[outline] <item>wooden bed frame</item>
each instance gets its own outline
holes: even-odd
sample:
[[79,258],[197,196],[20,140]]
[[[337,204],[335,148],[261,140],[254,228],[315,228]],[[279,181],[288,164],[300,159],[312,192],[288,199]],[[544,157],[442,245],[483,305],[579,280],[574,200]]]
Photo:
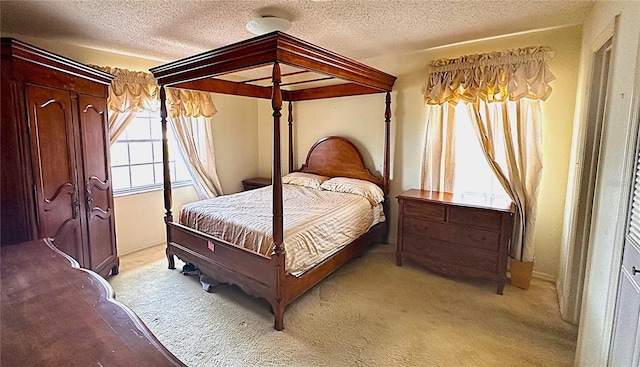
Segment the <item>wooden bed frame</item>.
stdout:
[[[391,99],[390,92],[395,81],[395,77],[280,32],[274,32],[151,69],[160,86],[163,151],[165,220],[167,228],[167,256],[170,269],[175,269],[174,254],[186,262],[194,264],[206,274],[219,281],[237,285],[247,294],[266,299],[270,303],[274,316],[274,329],[283,330],[283,317],[286,306],[349,260],[360,255],[366,248],[379,239],[387,243],[390,219],[388,197],[389,181]],[[209,92],[271,99],[273,112],[273,239],[275,248],[272,256],[265,256],[174,222],[171,207],[171,187],[168,158],[166,93],[165,87],[192,89]],[[299,171],[333,177],[338,176],[364,179],[378,184],[385,193],[384,209],[387,220],[374,226],[366,233],[330,257],[298,277],[286,273],[283,240],[283,219],[280,122],[283,99],[289,102],[289,172],[293,171],[293,135],[292,102],[316,99],[370,94],[385,93],[385,115],[384,164],[382,178],[375,177],[365,168],[361,153],[351,142],[343,138],[331,137],[320,140],[310,149],[305,163]],[[228,80],[223,77],[234,72],[246,73],[249,68],[259,70],[270,67],[270,77],[244,77],[243,81]],[[297,70],[282,75],[280,64]],[[296,77],[291,83],[282,83],[282,77]],[[262,86],[263,81],[271,79],[271,86]],[[311,86],[301,90],[302,85]]]

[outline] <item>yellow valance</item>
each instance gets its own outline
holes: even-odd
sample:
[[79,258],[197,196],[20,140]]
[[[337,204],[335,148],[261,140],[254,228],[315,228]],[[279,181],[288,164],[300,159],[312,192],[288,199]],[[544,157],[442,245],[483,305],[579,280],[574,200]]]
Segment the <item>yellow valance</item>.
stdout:
[[[108,100],[108,109],[120,113],[143,110],[158,111],[160,106],[159,99],[159,86],[151,73],[109,67],[105,67],[92,65],[93,67],[116,76],[112,82]],[[212,117],[217,112],[210,93],[179,89],[167,88],[167,104],[171,117]]]
[[214,104],[210,93],[206,93],[197,91],[181,89],[167,88],[167,102],[169,109],[169,114],[173,117],[195,117],[193,118],[204,117],[209,118],[216,114],[217,110]]
[[439,59],[432,62],[429,76],[423,88],[425,103],[430,104],[441,104],[445,102],[456,104],[460,100],[467,102],[475,102],[479,99],[489,102],[512,100],[526,98],[544,100],[551,94],[551,87],[547,84],[556,78],[548,68],[547,61],[555,55],[549,47],[541,46],[530,47],[489,53],[462,56],[456,59]]

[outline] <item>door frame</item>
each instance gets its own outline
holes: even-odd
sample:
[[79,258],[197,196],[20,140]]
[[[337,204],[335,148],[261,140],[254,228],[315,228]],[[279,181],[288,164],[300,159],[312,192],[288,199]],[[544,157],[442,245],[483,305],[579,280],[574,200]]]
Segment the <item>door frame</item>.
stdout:
[[[561,316],[564,320],[575,324],[579,323],[586,270],[586,260],[590,245],[591,221],[591,213],[597,178],[597,167],[600,151],[600,135],[606,122],[591,121],[592,92],[597,63],[598,54],[607,43],[611,41],[612,48],[615,43],[616,28],[617,18],[612,20],[591,45],[589,55],[589,76],[584,89],[588,94],[585,104],[581,108],[574,122],[573,140],[573,147],[570,161],[573,168],[570,172],[565,209],[565,218],[561,248],[559,273],[556,284]],[[591,126],[596,129],[599,136],[597,140],[588,144],[589,140],[587,136]],[[594,144],[598,145],[597,156],[593,159],[588,157],[594,150]],[[581,182],[584,175],[590,176],[593,181]],[[590,200],[584,207],[580,205],[581,200]],[[612,73],[611,65],[609,65],[608,75]],[[589,223],[581,223],[587,217]],[[606,117],[606,104],[603,111]],[[577,240],[581,236],[582,241]],[[591,173],[586,171],[596,171]]]

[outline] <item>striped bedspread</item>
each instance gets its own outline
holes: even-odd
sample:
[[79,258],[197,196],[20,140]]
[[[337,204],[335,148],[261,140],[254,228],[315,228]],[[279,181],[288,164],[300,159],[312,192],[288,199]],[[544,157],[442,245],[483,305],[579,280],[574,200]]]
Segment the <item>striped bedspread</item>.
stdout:
[[[385,220],[381,204],[374,206],[365,198],[358,195],[328,191],[299,186],[284,184],[283,189],[283,202],[284,244],[286,256],[286,271],[295,276],[300,275],[363,234],[374,225]],[[272,185],[262,188],[186,204],[180,212],[180,223],[197,230],[265,255],[270,256],[273,251],[272,210]]]

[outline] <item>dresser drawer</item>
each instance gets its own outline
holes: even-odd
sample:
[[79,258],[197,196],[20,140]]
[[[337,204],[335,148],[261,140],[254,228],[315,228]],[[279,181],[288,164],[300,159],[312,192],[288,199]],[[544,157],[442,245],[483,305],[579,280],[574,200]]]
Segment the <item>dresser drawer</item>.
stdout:
[[498,251],[500,243],[500,235],[498,232],[486,230],[478,228],[457,226],[415,218],[406,217],[403,223],[403,235],[412,235],[428,239],[432,239],[454,243],[490,251]]
[[403,251],[438,262],[443,262],[460,266],[468,267],[468,268],[483,272],[494,273],[498,271],[498,253],[489,253],[458,246],[445,242],[431,239],[429,240],[412,236],[405,236],[403,244]]
[[432,220],[441,221],[445,221],[445,213],[446,207],[442,205],[411,201],[404,200],[402,206],[403,204],[403,214],[406,216],[419,217]]
[[499,230],[501,225],[501,213],[497,212],[480,209],[453,206],[449,208],[449,222],[452,223],[465,225],[469,225],[491,229]]

